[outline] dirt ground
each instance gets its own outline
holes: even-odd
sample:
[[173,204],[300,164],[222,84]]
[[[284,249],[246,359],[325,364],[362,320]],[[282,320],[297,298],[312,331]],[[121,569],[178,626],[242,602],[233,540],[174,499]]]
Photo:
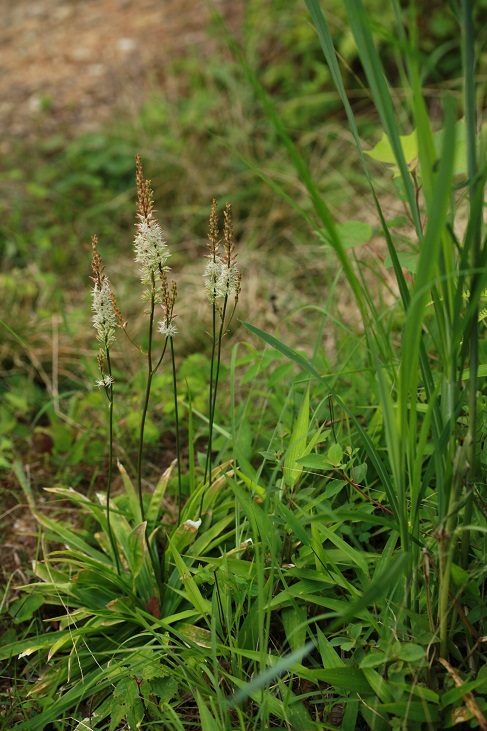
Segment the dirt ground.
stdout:
[[[5,152],[10,139],[33,135],[46,135],[61,131],[65,133],[94,130],[124,107],[135,108],[143,101],[149,85],[164,78],[171,62],[176,58],[196,49],[203,57],[211,52],[211,42],[206,31],[211,18],[206,0],[0,0],[0,37],[1,59],[0,88],[0,152]],[[238,25],[239,5],[225,0],[220,0],[215,3],[233,29]]]

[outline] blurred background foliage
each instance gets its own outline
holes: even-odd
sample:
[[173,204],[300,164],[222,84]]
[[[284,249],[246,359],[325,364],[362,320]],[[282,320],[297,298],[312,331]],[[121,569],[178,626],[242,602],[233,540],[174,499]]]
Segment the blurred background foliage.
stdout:
[[[285,327],[298,339],[319,331],[319,319],[299,308],[321,302],[325,291],[329,291],[337,269],[332,256],[312,236],[300,217],[261,177],[274,179],[305,212],[312,212],[310,203],[238,61],[232,55],[222,23],[217,17],[207,30],[219,49],[203,64],[197,47],[174,59],[171,68],[152,72],[151,91],[139,110],[118,113],[111,123],[87,135],[68,128],[45,137],[35,133],[24,139],[8,138],[8,153],[0,161],[0,287],[4,304],[2,317],[0,435],[3,467],[8,467],[17,451],[36,449],[35,430],[49,431],[48,451],[58,456],[59,469],[81,459],[87,413],[91,429],[97,420],[98,395],[93,393],[95,345],[89,317],[90,238],[96,232],[109,275],[127,318],[140,309],[138,287],[131,264],[135,197],[134,157],[139,152],[155,191],[157,211],[172,250],[171,265],[182,290],[189,287],[190,296],[179,304],[181,324],[187,311],[202,311],[201,275],[211,197],[232,202],[244,280],[243,315],[265,327]],[[343,116],[314,29],[302,4],[276,0],[247,0],[237,39],[249,64],[272,99],[286,128],[307,160],[322,195],[339,222],[356,217],[374,223],[362,200],[363,184]],[[460,69],[455,2],[422,3],[420,18],[421,53],[433,109],[437,100],[436,85],[446,83],[460,98]],[[338,53],[348,61],[341,66],[346,87],[358,118],[365,147],[376,143],[378,131],[341,2],[328,0],[327,11]],[[387,0],[375,0],[369,4],[387,70],[400,69],[401,46],[393,31],[393,5]],[[204,353],[209,343],[204,326],[183,333],[180,354]],[[140,364],[121,353],[121,368],[133,379]],[[487,0],[477,0],[476,9],[480,26],[487,16]],[[346,314],[348,297],[339,287],[337,299]],[[52,115],[51,104],[45,103],[39,114]],[[325,352],[336,357],[335,341]],[[358,319],[347,313],[353,330]],[[410,132],[406,118],[403,133]],[[131,425],[130,408],[125,424]]]

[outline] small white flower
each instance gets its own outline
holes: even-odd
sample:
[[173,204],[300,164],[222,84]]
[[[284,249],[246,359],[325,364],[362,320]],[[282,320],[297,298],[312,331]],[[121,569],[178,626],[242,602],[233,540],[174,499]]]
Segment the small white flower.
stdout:
[[161,272],[167,270],[166,263],[170,255],[162,230],[158,222],[153,217],[142,219],[137,225],[137,234],[134,241],[135,252],[136,254],[135,261],[140,264],[141,278],[142,283],[148,284],[152,284],[152,277],[158,277]]
[[95,382],[95,386],[99,388],[99,389],[104,388],[109,388],[114,382],[114,378],[110,375],[106,375],[100,379]]
[[215,260],[211,259],[207,264],[205,269],[204,278],[206,279],[205,284],[205,288],[210,302],[214,303],[218,297],[217,288],[217,284],[221,274],[222,264],[220,259]]
[[179,332],[175,326],[172,322],[167,323],[166,321],[160,321],[158,331],[159,332],[167,337],[173,337]]
[[117,325],[117,319],[112,302],[110,286],[108,278],[106,276],[102,278],[101,286],[96,282],[92,291],[92,298],[93,324],[97,332],[97,337],[107,348],[115,338],[115,329]]
[[183,523],[183,527],[187,530],[196,533],[198,530],[201,524],[201,518],[196,521],[189,520],[187,520]]
[[210,302],[215,303],[217,299],[224,298],[236,293],[238,281],[238,267],[234,264],[230,267],[219,257],[215,260],[210,260],[206,266],[204,276],[206,280],[205,287]]
[[222,265],[221,272],[216,285],[217,296],[223,298],[228,297],[236,292],[238,280],[238,268],[234,264],[230,269],[227,265]]

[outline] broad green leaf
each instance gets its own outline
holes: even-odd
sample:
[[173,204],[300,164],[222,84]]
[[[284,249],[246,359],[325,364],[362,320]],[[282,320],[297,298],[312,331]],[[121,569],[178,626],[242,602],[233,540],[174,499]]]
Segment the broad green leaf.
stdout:
[[309,385],[304,395],[298,415],[291,435],[289,444],[285,454],[283,475],[285,483],[288,487],[293,488],[300,477],[303,467],[297,464],[297,460],[305,454],[307,445],[307,438],[309,426]]
[[441,720],[437,708],[425,702],[413,701],[402,701],[400,702],[392,702],[380,704],[376,706],[376,711],[381,714],[388,714],[395,715],[407,724],[406,728],[413,728],[410,722],[437,723]]
[[359,665],[361,669],[369,668],[373,668],[381,666],[385,663],[387,659],[387,655],[385,653],[378,651],[367,653],[361,661]]
[[148,525],[151,526],[150,531],[160,515],[162,501],[166,491],[171,474],[178,460],[173,460],[173,461],[161,476],[155,488],[146,512],[146,517]]
[[351,546],[339,536],[323,524],[318,524],[318,530],[323,537],[331,542],[345,554],[354,565],[358,566],[363,571],[365,575],[368,575],[368,565],[362,553]]
[[364,675],[370,685],[378,697],[385,703],[390,703],[395,699],[392,691],[388,684],[387,680],[374,669],[370,667],[362,668]]
[[122,679],[115,688],[113,694],[113,701],[111,707],[110,731],[114,731],[118,728],[121,721],[126,718],[131,729],[138,729],[144,717],[144,709],[138,691],[138,687],[135,678],[128,677]]
[[313,677],[340,689],[356,693],[368,695],[372,695],[372,689],[363,670],[353,666],[341,666],[332,668],[318,669],[313,671]]
[[39,591],[34,591],[29,594],[20,598],[11,604],[8,609],[10,616],[14,618],[15,625],[30,620],[38,609],[45,603],[46,599],[44,595]]
[[178,571],[180,576],[180,579],[183,583],[186,595],[191,604],[202,614],[206,616],[211,613],[211,603],[206,599],[204,599],[194,579],[191,575],[188,567],[181,557],[177,550],[170,539],[168,539],[170,548]]
[[281,618],[288,643],[292,651],[296,650],[305,645],[307,630],[307,615],[306,606],[302,604],[297,604],[294,606],[282,608]]
[[196,697],[199,713],[199,720],[201,724],[201,731],[217,731],[219,725],[215,718],[213,717],[198,691]]
[[[369,241],[373,235],[373,229],[370,224],[360,221],[347,221],[341,224],[337,224],[336,228],[342,240],[343,246],[346,248],[350,248],[363,245]],[[326,244],[330,243],[329,237],[327,235],[326,230],[320,230],[320,236]]]
[[0,660],[8,660],[17,657],[26,657],[41,650],[47,650],[57,641],[65,637],[66,630],[46,633],[38,637],[33,637],[2,644],[0,642]]
[[42,525],[53,533],[62,543],[66,544],[71,548],[76,549],[102,563],[110,563],[110,559],[103,553],[97,550],[91,546],[78,535],[75,531],[68,528],[40,513],[35,513],[36,520]]
[[402,689],[408,696],[412,694],[427,701],[429,701],[435,704],[439,704],[440,700],[440,696],[434,691],[421,685],[417,684],[400,683],[396,681],[391,681],[391,685],[395,688]]
[[138,524],[142,522],[142,517],[139,498],[132,482],[127,472],[121,462],[119,460],[117,463],[122,479],[127,496],[128,496],[132,520]]
[[398,659],[410,663],[417,663],[423,661],[426,656],[425,648],[417,644],[411,643],[395,643],[391,649],[391,653]]
[[[395,177],[400,174],[399,169],[397,165],[395,153],[393,151],[387,135],[383,133],[379,141],[374,147],[369,150],[365,150],[365,154],[377,161],[392,166]],[[418,154],[418,142],[416,129],[408,135],[399,135],[399,139],[406,164],[412,169],[417,160]]]
[[318,647],[324,667],[345,667],[345,664],[343,660],[338,654],[327,638],[319,627],[316,627],[318,642]]
[[134,528],[128,536],[128,552],[126,558],[131,570],[133,581],[138,576],[143,566],[146,552],[146,537],[147,521],[144,521]]
[[442,694],[440,700],[440,704],[441,708],[446,708],[449,704],[454,704],[469,693],[470,693],[485,684],[485,679],[481,677],[475,680],[466,682],[461,685],[450,690]]
[[327,453],[327,459],[330,463],[336,467],[340,466],[342,464],[343,452],[342,448],[340,444],[334,443],[336,444],[331,445]]
[[[419,255],[417,253],[401,252],[397,252],[397,259],[402,267],[408,271],[414,274],[417,268]],[[393,266],[392,258],[388,255],[384,261],[384,265],[387,269]]]

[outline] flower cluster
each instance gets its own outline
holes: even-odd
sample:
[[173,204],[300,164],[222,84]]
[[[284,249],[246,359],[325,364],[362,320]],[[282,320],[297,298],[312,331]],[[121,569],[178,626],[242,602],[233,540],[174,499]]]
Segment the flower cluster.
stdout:
[[97,338],[102,344],[105,350],[108,349],[115,338],[115,332],[118,322],[118,312],[114,296],[111,290],[108,278],[104,273],[100,255],[97,248],[98,242],[97,237],[93,235],[92,244],[92,267],[94,276],[92,278],[94,283],[92,291],[92,306],[93,316],[92,321],[97,333]]
[[114,378],[110,375],[105,375],[100,379],[99,379],[95,382],[95,386],[99,388],[99,389],[103,388],[108,389],[114,382]]
[[164,315],[164,319],[158,323],[159,325],[158,331],[167,338],[173,338],[178,332],[178,331],[173,322],[176,316],[174,314],[174,307],[177,295],[177,287],[174,281],[172,283],[171,289],[169,289],[166,273],[162,272],[160,276],[161,284],[161,292],[160,303],[162,307]]
[[170,255],[162,229],[153,214],[153,195],[150,185],[150,181],[144,179],[140,156],[136,157],[137,208],[137,233],[134,240],[135,260],[140,266],[142,283],[150,285],[152,294],[155,290],[156,282],[162,273],[168,270],[166,263]]
[[210,302],[215,305],[218,300],[227,298],[234,294],[236,301],[240,292],[240,273],[236,264],[236,257],[231,214],[231,206],[227,202],[224,214],[225,221],[224,228],[224,251],[220,253],[220,243],[217,216],[217,203],[214,198],[210,217],[209,236],[209,246],[210,252],[208,256],[209,260],[206,266],[204,276],[205,280],[205,288]]

